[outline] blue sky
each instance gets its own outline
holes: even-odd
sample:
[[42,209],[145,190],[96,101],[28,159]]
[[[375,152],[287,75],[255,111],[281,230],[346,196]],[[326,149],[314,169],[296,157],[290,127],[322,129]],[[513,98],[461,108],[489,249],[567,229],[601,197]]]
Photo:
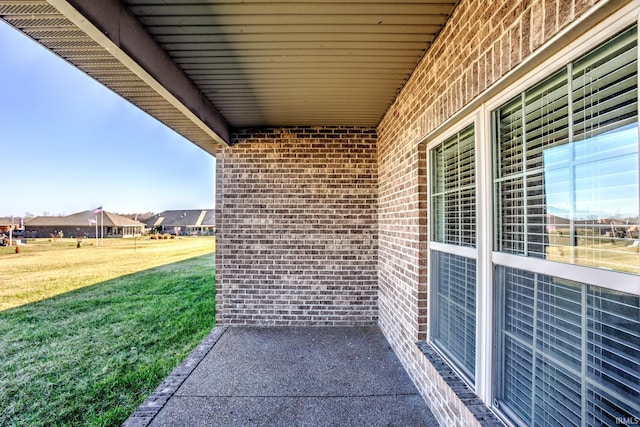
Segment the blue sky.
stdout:
[[21,216],[28,212],[35,214],[69,214],[102,206],[109,212],[127,213],[181,209],[214,208],[215,158],[84,74],[4,23],[0,22],[0,180],[0,216]]

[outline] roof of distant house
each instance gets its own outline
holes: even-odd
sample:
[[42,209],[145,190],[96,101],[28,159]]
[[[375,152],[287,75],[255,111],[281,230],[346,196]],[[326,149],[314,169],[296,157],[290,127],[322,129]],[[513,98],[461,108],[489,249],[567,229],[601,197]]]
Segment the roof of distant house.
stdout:
[[116,214],[105,211],[97,213],[92,210],[80,212],[65,216],[40,216],[24,220],[27,227],[46,226],[73,226],[77,227],[93,225],[95,220],[100,225],[121,227],[126,226],[143,226],[145,223]]
[[9,226],[13,224],[18,224],[18,218],[16,217],[0,217],[0,226]]
[[167,227],[210,227],[215,226],[215,211],[212,209],[199,209],[197,210],[170,210],[164,211],[148,218],[143,222],[149,227],[159,226],[161,225]]

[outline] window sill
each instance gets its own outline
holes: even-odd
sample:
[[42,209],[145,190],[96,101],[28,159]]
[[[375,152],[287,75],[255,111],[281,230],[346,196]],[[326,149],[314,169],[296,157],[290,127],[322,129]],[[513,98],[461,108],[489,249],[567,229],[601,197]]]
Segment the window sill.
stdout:
[[416,343],[418,347],[438,373],[461,401],[475,417],[481,427],[500,427],[505,426],[500,420],[448,365],[429,343],[421,341]]

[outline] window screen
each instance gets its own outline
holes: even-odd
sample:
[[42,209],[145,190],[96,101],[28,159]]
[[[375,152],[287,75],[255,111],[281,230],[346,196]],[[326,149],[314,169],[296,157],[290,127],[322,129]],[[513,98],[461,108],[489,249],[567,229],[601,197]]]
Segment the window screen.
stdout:
[[494,151],[494,179],[496,232],[495,249],[502,252],[612,269],[640,274],[640,260],[638,160],[637,58],[636,27],[628,30],[509,101],[493,113]]
[[498,408],[527,425],[599,426],[626,424],[620,420],[640,419],[640,342],[637,337],[640,326],[640,296],[627,294],[507,267],[497,267],[496,279],[499,313],[498,326],[499,366]]

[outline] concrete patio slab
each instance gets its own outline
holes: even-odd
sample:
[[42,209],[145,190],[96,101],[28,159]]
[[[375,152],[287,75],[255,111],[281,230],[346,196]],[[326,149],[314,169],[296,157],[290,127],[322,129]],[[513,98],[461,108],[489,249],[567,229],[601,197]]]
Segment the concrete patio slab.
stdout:
[[434,426],[438,425],[426,404],[411,381],[378,327],[231,327],[221,330],[216,327],[209,338],[210,348],[206,353],[200,348],[200,360],[195,367],[193,359],[189,361],[190,373],[180,375],[173,391],[162,386],[156,391],[160,393],[155,413],[144,412],[144,404],[125,424],[159,426]]

